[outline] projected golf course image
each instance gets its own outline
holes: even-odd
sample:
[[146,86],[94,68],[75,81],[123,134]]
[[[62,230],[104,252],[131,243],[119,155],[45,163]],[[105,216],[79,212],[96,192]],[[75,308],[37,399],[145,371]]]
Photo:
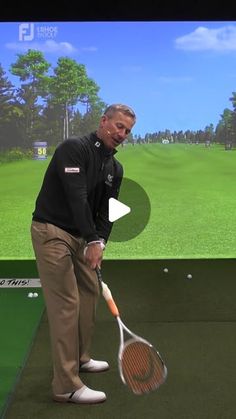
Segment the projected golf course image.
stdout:
[[[150,201],[150,216],[147,224],[143,231],[136,237],[120,243],[111,239],[104,255],[104,259],[131,259],[142,258],[146,259],[231,258],[235,257],[236,242],[235,194],[236,156],[234,150],[228,151],[221,145],[214,144],[210,147],[200,144],[143,144],[134,146],[128,144],[120,148],[116,156],[122,163],[124,167],[124,178],[130,179],[140,185],[146,193]],[[29,231],[35,200],[47,166],[50,160],[50,155],[46,160],[40,161],[27,159],[0,165],[1,221],[2,239],[0,250],[0,258],[25,259],[34,258]],[[114,223],[114,228],[119,229],[119,223],[124,222],[124,228],[132,228],[132,223],[139,223],[138,219],[131,218],[136,216],[135,210],[132,206],[125,225],[125,218],[118,220]],[[121,189],[119,198],[121,202],[128,205],[129,191],[125,186]],[[142,210],[139,214],[141,224]]]

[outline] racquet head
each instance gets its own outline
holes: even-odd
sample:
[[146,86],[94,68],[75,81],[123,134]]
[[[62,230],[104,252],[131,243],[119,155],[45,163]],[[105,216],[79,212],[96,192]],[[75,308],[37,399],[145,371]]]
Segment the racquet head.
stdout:
[[[120,331],[120,346],[118,359],[119,363],[119,370],[122,381],[131,389],[134,394],[141,395],[157,389],[162,384],[163,384],[167,376],[167,369],[160,355],[156,350],[149,342],[130,331],[124,324],[120,318],[119,311],[113,298],[110,290],[107,285],[102,280],[100,269],[98,267],[96,270],[99,281],[102,287],[103,295],[113,316],[116,317]],[[124,331],[131,336],[124,344]]]
[[119,356],[119,367],[122,380],[132,391],[134,393],[138,395],[144,394],[157,389],[162,384],[163,384],[167,376],[167,369],[161,357],[154,347],[147,341],[140,339],[141,340],[134,338],[127,340]]

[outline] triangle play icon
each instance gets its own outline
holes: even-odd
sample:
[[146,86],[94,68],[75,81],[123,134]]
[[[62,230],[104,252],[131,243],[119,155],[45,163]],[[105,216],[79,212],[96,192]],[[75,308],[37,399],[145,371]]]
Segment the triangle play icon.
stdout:
[[108,211],[109,221],[112,222],[113,222],[119,219],[129,213],[130,213],[131,209],[126,205],[122,203],[114,198],[110,198],[109,201],[109,206]]

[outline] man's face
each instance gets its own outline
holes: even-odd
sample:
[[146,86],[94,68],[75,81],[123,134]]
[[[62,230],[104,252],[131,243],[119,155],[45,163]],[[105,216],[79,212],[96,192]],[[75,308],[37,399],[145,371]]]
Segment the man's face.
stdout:
[[119,111],[117,111],[110,118],[105,115],[102,116],[100,123],[100,127],[99,131],[100,137],[107,148],[113,149],[120,145],[127,137],[131,131],[132,128],[135,122],[132,117],[126,115]]

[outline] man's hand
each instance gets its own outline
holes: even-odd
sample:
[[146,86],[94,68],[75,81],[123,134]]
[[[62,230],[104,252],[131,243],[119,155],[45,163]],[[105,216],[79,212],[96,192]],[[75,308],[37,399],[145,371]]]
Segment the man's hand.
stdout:
[[85,261],[90,268],[94,270],[97,267],[101,268],[101,261],[102,263],[104,245],[100,242],[94,242],[96,243],[91,243],[86,246],[84,250]]

